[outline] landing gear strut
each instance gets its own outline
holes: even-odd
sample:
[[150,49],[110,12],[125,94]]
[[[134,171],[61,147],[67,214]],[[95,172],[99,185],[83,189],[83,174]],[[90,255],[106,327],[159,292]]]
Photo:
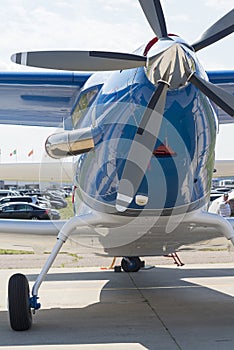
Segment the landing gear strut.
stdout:
[[32,291],[32,296],[30,297],[28,280],[25,275],[19,274],[15,274],[10,278],[8,286],[8,304],[10,323],[12,329],[16,331],[21,331],[28,330],[32,325],[32,315],[31,308],[34,311],[39,309],[41,305],[37,302],[38,296],[38,290],[46,275],[53,263],[55,259],[61,248],[66,241],[69,236],[77,226],[83,221],[77,217],[73,217],[63,226],[58,235],[56,243],[43,268],[37,278],[34,284]]
[[123,257],[122,262],[121,260],[121,265],[122,269],[126,272],[135,272],[139,271],[141,267],[143,267],[144,262],[138,257]]

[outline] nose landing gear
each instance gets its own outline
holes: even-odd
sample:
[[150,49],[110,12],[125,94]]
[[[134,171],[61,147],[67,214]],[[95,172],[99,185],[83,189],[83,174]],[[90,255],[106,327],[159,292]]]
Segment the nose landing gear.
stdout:
[[122,269],[126,272],[136,272],[140,270],[140,268],[144,267],[144,261],[143,261],[138,257],[123,257],[122,262],[121,260],[121,265]]
[[27,278],[23,274],[18,273],[10,277],[8,288],[8,302],[10,323],[13,330],[18,331],[22,331],[27,330],[31,327],[32,323],[32,316],[30,303],[29,290],[29,286]]

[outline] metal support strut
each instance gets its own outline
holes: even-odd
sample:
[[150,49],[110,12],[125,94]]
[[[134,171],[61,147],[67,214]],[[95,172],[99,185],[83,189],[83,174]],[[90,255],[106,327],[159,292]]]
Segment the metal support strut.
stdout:
[[166,257],[170,257],[173,258],[174,262],[177,266],[184,266],[184,264],[180,259],[177,253],[175,252],[171,253],[167,255],[163,255]]
[[32,291],[32,296],[30,299],[30,307],[35,310],[39,309],[41,305],[37,302],[38,296],[38,290],[46,275],[52,265],[60,250],[63,245],[66,241],[69,236],[77,226],[77,225],[81,223],[81,219],[75,216],[71,218],[68,222],[66,222],[58,234],[56,243],[52,250],[52,251],[47,260],[45,264],[37,278],[33,286]]

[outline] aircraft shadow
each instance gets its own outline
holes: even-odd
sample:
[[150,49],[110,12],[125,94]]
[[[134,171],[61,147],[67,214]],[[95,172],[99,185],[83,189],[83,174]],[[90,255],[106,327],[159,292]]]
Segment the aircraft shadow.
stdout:
[[[156,349],[155,344],[161,341],[169,343],[167,349],[177,349],[176,344],[180,344],[181,348],[193,349],[191,342],[198,342],[194,348],[202,348],[202,341],[209,341],[219,345],[218,349],[234,349],[233,327],[234,323],[234,305],[232,296],[183,280],[189,278],[227,277],[234,276],[234,269],[225,268],[205,269],[196,269],[170,268],[166,267],[142,271],[137,273],[127,274],[123,272],[118,274],[108,271],[65,273],[50,273],[47,277],[47,281],[58,281],[62,282],[77,281],[109,280],[101,290],[100,302],[81,308],[61,308],[41,309],[34,317],[34,323],[32,329],[26,332],[14,332],[9,328],[7,312],[0,312],[0,346],[30,346],[55,344],[98,344],[127,343],[138,343],[150,350]],[[28,275],[29,281],[34,281],[37,275]],[[212,328],[214,329],[209,339],[207,335]],[[62,292],[66,294],[66,285]]]

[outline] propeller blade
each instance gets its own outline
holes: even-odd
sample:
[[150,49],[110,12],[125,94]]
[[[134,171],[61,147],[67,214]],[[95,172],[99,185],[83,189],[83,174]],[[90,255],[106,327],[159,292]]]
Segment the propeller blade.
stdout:
[[233,95],[232,95],[221,88],[205,80],[200,77],[195,73],[192,73],[188,79],[191,83],[201,90],[204,94],[227,113],[231,116],[234,117],[234,99]]
[[143,116],[139,127],[132,142],[119,184],[116,202],[116,209],[121,212],[125,211],[133,199],[142,181],[151,159],[160,128],[164,112],[167,92],[168,84],[160,81],[158,87],[151,99]]
[[61,70],[80,71],[98,71],[119,70],[139,67],[140,66],[144,66],[146,62],[146,58],[143,56],[133,54],[112,52],[92,51],[36,51],[32,52],[25,52],[13,54],[11,60],[16,63],[29,66],[44,68]]
[[139,2],[146,17],[149,23],[155,34],[159,39],[162,38],[168,37],[167,35],[167,31],[166,24],[163,12],[160,1],[158,0],[139,0]]
[[205,32],[203,34],[196,42],[192,45],[195,51],[201,50],[202,49],[214,43],[230,34],[234,31],[234,9],[233,9],[219,20],[213,25]]

